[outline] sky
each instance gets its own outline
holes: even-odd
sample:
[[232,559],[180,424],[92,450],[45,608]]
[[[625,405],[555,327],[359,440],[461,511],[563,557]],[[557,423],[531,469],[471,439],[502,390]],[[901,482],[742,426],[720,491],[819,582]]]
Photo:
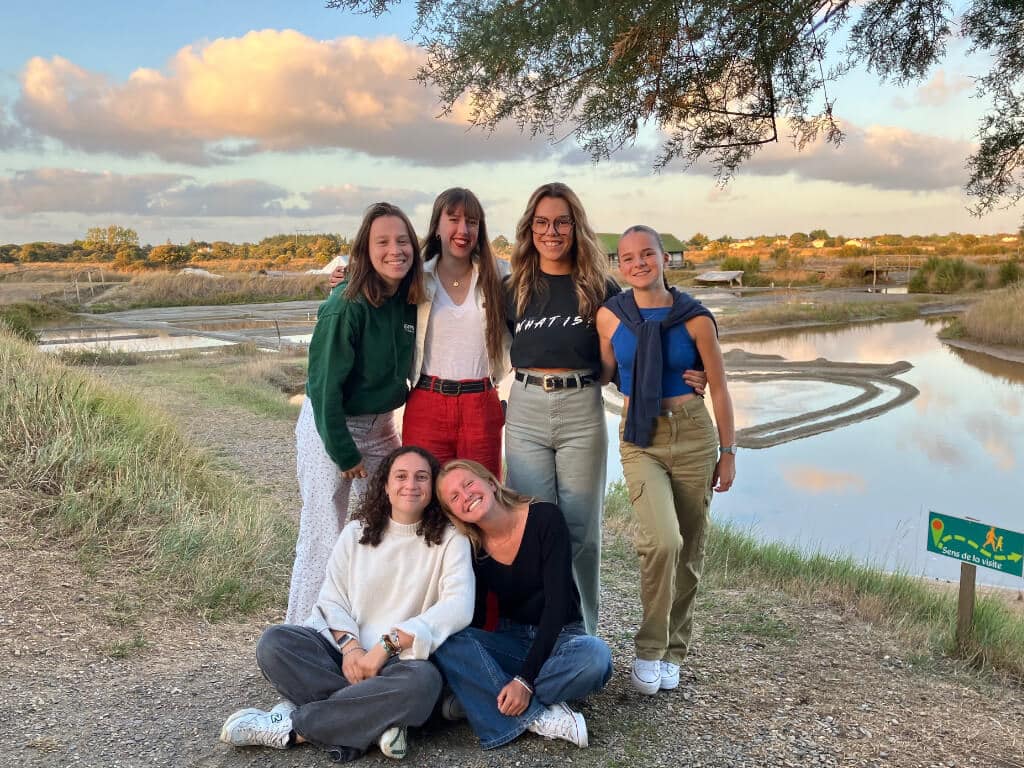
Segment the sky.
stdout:
[[648,130],[634,147],[596,166],[570,139],[553,145],[504,124],[491,134],[472,128],[461,105],[445,116],[435,93],[411,79],[424,55],[410,39],[415,4],[406,2],[379,18],[326,9],[316,0],[89,2],[54,0],[40,5],[0,1],[0,243],[82,238],[89,227],[113,224],[134,228],[144,243],[197,240],[255,241],[276,233],[333,232],[351,236],[366,205],[384,198],[405,208],[418,228],[425,229],[434,195],[449,186],[469,186],[484,202],[490,235],[510,235],[532,190],[548,181],[565,181],[581,196],[594,229],[611,233],[641,222],[686,239],[696,232],[739,237],[820,229],[846,235],[1016,232],[1024,214],[1024,205],[975,218],[962,188],[983,104],[973,98],[972,77],[985,62],[954,41],[948,58],[921,83],[898,88],[856,71],[829,89],[847,139],[840,148],[817,143],[798,154],[787,140],[759,152],[724,189],[705,165],[688,169],[678,162],[657,173],[651,167],[658,136]]

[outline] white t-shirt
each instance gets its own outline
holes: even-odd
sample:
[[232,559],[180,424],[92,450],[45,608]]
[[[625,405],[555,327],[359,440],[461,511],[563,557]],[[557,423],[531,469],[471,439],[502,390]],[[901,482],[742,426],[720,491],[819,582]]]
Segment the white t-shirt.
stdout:
[[468,293],[462,304],[454,304],[439,277],[429,316],[424,345],[423,371],[425,375],[452,380],[483,379],[489,376],[489,366],[484,331],[484,317],[482,308],[477,304],[476,295],[478,271],[473,269]]

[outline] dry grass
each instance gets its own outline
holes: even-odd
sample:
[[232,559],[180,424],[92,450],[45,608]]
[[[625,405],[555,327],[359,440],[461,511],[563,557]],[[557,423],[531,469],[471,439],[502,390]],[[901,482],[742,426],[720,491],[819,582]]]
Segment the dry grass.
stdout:
[[260,499],[245,485],[220,471],[206,454],[196,449],[165,417],[141,400],[104,386],[82,371],[75,370],[0,330],[0,510],[71,545],[84,560],[107,562],[141,576],[144,591],[151,597],[176,602],[182,607],[214,616],[257,610],[280,599],[286,587],[294,530],[290,522]]
[[729,315],[719,318],[720,327],[728,329],[815,323],[828,324],[872,320],[899,320],[916,318],[919,314],[919,304],[911,302],[868,301],[809,303],[798,301],[790,301],[747,311],[738,315]]
[[963,331],[967,337],[986,343],[1024,347],[1024,282],[991,293],[974,304],[963,314],[962,321]]
[[155,273],[135,276],[130,283],[112,289],[102,297],[102,303],[92,304],[92,310],[105,311],[150,307],[235,304],[303,300],[321,300],[327,296],[329,286],[323,275],[307,275],[292,277],[274,277],[251,275],[214,278],[176,273]]

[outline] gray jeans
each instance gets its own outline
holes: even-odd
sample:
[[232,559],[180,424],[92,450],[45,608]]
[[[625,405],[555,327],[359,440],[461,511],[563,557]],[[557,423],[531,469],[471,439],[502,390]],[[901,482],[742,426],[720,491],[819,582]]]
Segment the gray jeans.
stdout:
[[291,714],[293,730],[307,741],[326,748],[342,746],[364,750],[388,728],[394,726],[419,726],[428,719],[441,692],[441,674],[430,661],[390,659],[376,676],[355,684],[349,683],[342,674],[342,656],[328,640],[310,628],[293,625],[276,625],[265,630],[256,648],[257,662],[262,673],[281,695],[299,707]]
[[600,385],[593,384],[582,389],[569,389],[545,392],[542,387],[514,381],[510,393],[506,423],[507,485],[521,493],[557,504],[565,517],[572,543],[574,574],[581,598],[581,607],[585,629],[590,634],[596,633],[599,606],[601,537],[608,440]]

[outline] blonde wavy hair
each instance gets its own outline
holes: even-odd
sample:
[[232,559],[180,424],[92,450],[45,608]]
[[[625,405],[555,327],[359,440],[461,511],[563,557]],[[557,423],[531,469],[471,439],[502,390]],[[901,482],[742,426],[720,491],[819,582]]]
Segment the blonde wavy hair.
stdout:
[[446,463],[437,476],[435,483],[435,494],[445,515],[458,531],[467,536],[472,544],[474,551],[478,553],[483,547],[483,535],[481,529],[475,524],[462,522],[452,511],[446,500],[442,496],[440,490],[442,481],[451,472],[462,469],[493,485],[496,502],[509,509],[519,504],[534,502],[534,498],[520,493],[500,483],[495,475],[480,463],[466,459],[455,459]]
[[516,240],[511,257],[510,288],[518,316],[523,313],[531,298],[544,292],[546,288],[541,278],[540,258],[533,242],[532,223],[538,203],[546,197],[563,199],[569,207],[574,224],[574,238],[570,253],[572,260],[572,273],[576,289],[580,316],[591,321],[606,297],[609,276],[608,259],[587,219],[586,213],[577,195],[565,183],[553,182],[540,186],[532,193],[525,210],[516,227]]

